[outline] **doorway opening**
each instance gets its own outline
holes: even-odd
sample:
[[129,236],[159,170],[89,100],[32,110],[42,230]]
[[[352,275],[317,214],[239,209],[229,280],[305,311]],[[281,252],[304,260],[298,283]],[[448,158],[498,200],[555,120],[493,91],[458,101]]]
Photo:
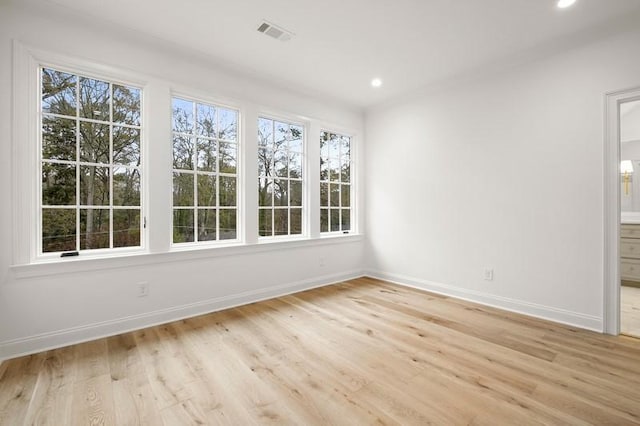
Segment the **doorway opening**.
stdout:
[[605,208],[604,215],[605,256],[604,263],[605,281],[604,332],[611,334],[623,334],[640,338],[640,88],[606,94],[606,128],[604,173],[605,171]]
[[621,278],[620,297],[620,333],[640,338],[640,99],[629,98],[621,100],[618,105],[620,156],[620,209],[621,213],[620,236],[620,274]]

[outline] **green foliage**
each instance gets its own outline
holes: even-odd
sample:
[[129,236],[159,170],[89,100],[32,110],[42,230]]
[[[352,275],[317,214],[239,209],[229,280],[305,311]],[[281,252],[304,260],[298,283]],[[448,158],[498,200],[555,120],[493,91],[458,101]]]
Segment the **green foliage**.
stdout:
[[[236,239],[237,181],[235,175],[237,171],[238,144],[237,137],[238,115],[236,111],[173,97],[173,166],[174,170],[173,191],[173,206],[190,208],[174,209],[173,236],[173,243],[193,242],[195,238],[194,213],[197,224],[197,241],[204,241],[230,239]],[[194,182],[197,193],[196,197],[194,191]],[[229,209],[223,207],[234,207]]]
[[[112,84],[107,82],[44,68],[41,73],[42,83],[42,228],[43,252],[51,252],[83,249],[107,248],[111,246],[109,209],[78,208],[82,206],[111,206],[113,196],[113,205],[135,207],[130,210],[114,213],[113,222],[113,247],[140,246],[140,167],[141,157],[140,130],[130,126],[140,126],[140,89]],[[45,207],[62,205],[75,206],[73,210],[49,209]],[[80,246],[76,247],[76,234],[80,234]],[[113,163],[120,165],[111,172]],[[79,161],[93,165],[78,165]],[[79,211],[79,226],[75,218]],[[113,183],[113,194],[109,191]]]

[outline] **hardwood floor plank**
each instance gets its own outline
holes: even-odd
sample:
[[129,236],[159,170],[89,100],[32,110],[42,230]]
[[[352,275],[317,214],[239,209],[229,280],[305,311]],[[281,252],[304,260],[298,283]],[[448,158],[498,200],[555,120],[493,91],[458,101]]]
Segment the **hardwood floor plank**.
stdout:
[[76,351],[74,347],[67,347],[59,350],[47,352],[40,371],[24,422],[25,425],[57,425],[62,424],[70,417],[73,392],[73,384],[76,379]]
[[130,333],[107,338],[109,368],[113,392],[114,403],[116,407],[115,420],[118,425],[163,425],[150,383],[147,378],[142,361],[134,336]]
[[359,279],[99,340],[6,361],[0,365],[0,425],[35,424],[173,425],[346,424],[561,425],[640,424],[640,340],[602,335],[369,278]]
[[71,419],[68,423],[76,425],[115,425],[115,408],[110,373],[98,376],[93,376],[87,379],[79,380],[74,383]]

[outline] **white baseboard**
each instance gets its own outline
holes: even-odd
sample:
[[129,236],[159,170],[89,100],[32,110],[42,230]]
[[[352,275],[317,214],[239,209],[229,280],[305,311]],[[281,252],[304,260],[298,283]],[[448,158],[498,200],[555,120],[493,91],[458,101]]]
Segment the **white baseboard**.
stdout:
[[0,342],[0,361],[21,356],[115,335],[140,329],[243,305],[329,285],[343,281],[364,276],[361,270],[328,275],[286,284],[279,285],[211,299],[127,317],[60,330],[12,340]]
[[572,326],[603,333],[603,318],[542,305],[461,288],[449,285],[392,273],[368,270],[365,275],[401,285],[473,302],[505,310]]

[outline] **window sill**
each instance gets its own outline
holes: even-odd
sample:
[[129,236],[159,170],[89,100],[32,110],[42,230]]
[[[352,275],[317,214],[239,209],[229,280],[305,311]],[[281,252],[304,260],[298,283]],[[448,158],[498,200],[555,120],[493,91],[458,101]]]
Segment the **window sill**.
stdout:
[[97,258],[68,258],[59,260],[11,266],[10,270],[16,279],[21,279],[61,274],[133,267],[171,262],[176,262],[230,256],[243,255],[280,250],[288,250],[300,248],[358,242],[363,240],[363,234],[341,234],[339,235],[324,235],[319,238],[272,239],[260,241],[254,244],[238,243],[215,247],[201,247],[191,246],[160,253],[130,253]]

